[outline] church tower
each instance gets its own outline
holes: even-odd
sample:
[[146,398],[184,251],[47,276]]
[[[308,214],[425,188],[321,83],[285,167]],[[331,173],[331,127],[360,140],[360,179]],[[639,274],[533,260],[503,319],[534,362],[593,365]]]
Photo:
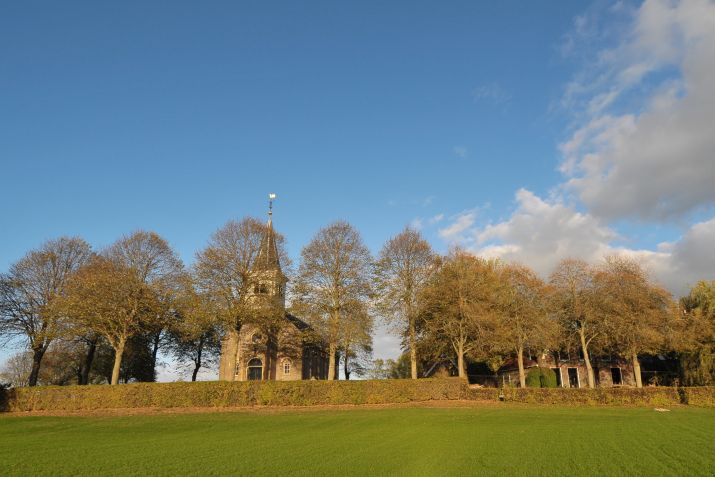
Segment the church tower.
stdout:
[[[219,379],[228,381],[252,379],[268,379],[275,364],[275,336],[267,336],[253,324],[245,324],[238,330],[229,330],[221,341],[221,353],[219,371]],[[255,260],[252,266],[246,297],[250,305],[259,313],[270,313],[280,320],[285,319],[285,301],[287,277],[282,271],[276,236],[272,221],[272,207],[275,194],[269,194],[268,220],[262,236]]]
[[268,304],[284,313],[285,310],[285,301],[287,277],[282,272],[276,237],[272,221],[272,212],[273,200],[277,197],[271,192],[269,199],[268,219],[265,232],[261,241],[260,248],[253,269],[253,286],[251,292],[257,306]]
[[218,378],[225,381],[326,379],[328,370],[328,356],[325,344],[312,333],[310,325],[294,315],[286,312],[286,286],[288,279],[282,270],[277,237],[273,227],[272,210],[275,194],[269,194],[268,220],[261,237],[259,248],[256,253],[245,296],[250,306],[256,313],[255,319],[246,320],[239,329],[227,330],[221,341],[221,353]]

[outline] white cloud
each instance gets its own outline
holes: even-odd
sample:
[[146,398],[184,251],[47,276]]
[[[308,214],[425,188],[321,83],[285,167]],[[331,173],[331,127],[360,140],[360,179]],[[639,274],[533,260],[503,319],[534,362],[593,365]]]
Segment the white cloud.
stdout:
[[409,227],[415,230],[421,230],[423,227],[423,219],[420,217],[416,217],[410,222]]
[[378,321],[373,338],[373,358],[390,359],[397,359],[401,353],[401,339],[391,327],[382,321]]
[[660,244],[657,250],[635,249],[614,245],[621,237],[617,232],[593,215],[579,211],[559,199],[546,200],[523,188],[516,193],[517,208],[509,218],[500,222],[483,226],[476,226],[462,215],[456,217],[446,229],[451,233],[439,234],[449,242],[465,242],[464,237],[471,237],[469,249],[478,255],[525,263],[545,278],[559,260],[569,257],[581,258],[594,264],[610,254],[626,254],[637,258],[652,272],[655,278],[676,294],[683,294],[688,286],[700,279],[715,279],[715,256],[712,252],[712,245],[715,241],[715,219],[695,224],[676,242]]
[[440,222],[444,219],[444,214],[442,213],[435,215],[430,218],[429,218],[428,222],[431,226]]
[[[715,88],[715,3],[704,0],[688,0],[680,2],[648,0],[636,12],[629,32],[619,47],[599,52],[595,70],[584,76],[590,78],[592,85],[576,79],[567,88],[564,104],[577,104],[573,98],[580,97],[582,106],[576,117],[586,119],[560,147],[564,158],[561,170],[567,177],[566,189],[575,193],[592,214],[606,219],[635,218],[646,220],[679,220],[695,210],[715,204]],[[649,92],[634,113],[616,114],[609,112],[622,99],[636,99],[645,92]],[[679,71],[678,78],[666,73],[669,68]]]
[[563,258],[577,256],[589,260],[596,260],[608,250],[608,243],[619,237],[616,233],[593,216],[580,212],[558,200],[547,201],[522,188],[516,194],[517,208],[507,220],[482,227],[476,227],[465,233],[471,233],[475,240],[472,250],[482,255],[502,258],[527,264],[542,274],[548,274],[554,264]]
[[463,242],[468,239],[463,233],[467,231],[474,225],[476,218],[476,211],[470,210],[471,211],[466,211],[455,216],[451,224],[446,227],[439,230],[438,235],[443,239],[450,242]]
[[657,252],[644,253],[644,260],[664,285],[679,295],[683,294],[699,280],[715,280],[715,255],[712,250],[715,243],[715,218],[697,223],[688,229],[678,241],[661,244]]

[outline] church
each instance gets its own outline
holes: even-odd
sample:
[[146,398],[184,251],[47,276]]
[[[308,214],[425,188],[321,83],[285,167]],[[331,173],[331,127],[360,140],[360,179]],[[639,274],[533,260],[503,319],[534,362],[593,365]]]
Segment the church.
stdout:
[[272,220],[272,201],[276,195],[270,195],[268,220],[252,273],[253,281],[248,288],[249,292],[248,301],[257,307],[268,306],[277,310],[282,316],[281,324],[276,332],[266,333],[253,324],[245,324],[237,331],[232,329],[222,338],[219,371],[219,381],[272,380],[282,381],[293,380],[327,379],[328,371],[328,355],[325,346],[306,322],[287,312],[285,307],[287,278],[282,271]]

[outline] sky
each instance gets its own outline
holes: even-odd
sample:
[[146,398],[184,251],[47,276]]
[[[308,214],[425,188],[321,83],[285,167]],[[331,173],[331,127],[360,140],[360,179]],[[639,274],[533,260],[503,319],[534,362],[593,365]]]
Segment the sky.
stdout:
[[[715,3],[708,1],[554,1],[546,2],[334,2],[47,2],[17,2],[3,5],[0,26],[0,272],[46,240],[65,235],[85,237],[98,251],[134,229],[155,230],[169,241],[188,266],[213,232],[227,221],[249,215],[265,217],[268,193],[277,193],[273,223],[287,238],[289,252],[297,264],[301,249],[321,227],[341,218],[356,226],[373,253],[408,224],[419,229],[439,253],[457,244],[481,255],[524,262],[545,277],[560,258],[577,256],[595,263],[611,253],[632,255],[677,296],[698,280],[715,278],[715,58]],[[375,337],[375,357],[396,358],[400,341],[380,327]],[[180,376],[169,363],[162,379]],[[0,350],[1,363],[15,349]]]

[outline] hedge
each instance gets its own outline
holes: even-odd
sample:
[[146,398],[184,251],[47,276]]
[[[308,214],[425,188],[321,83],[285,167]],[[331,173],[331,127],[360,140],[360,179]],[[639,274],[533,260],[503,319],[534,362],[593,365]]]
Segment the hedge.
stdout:
[[588,406],[599,405],[668,406],[684,404],[702,407],[715,407],[715,387],[646,387],[642,388],[620,387],[590,389],[584,388],[577,389],[571,388],[489,388],[467,389],[466,394],[466,399],[477,400],[500,401],[521,403]]
[[288,381],[210,382],[136,383],[112,386],[104,385],[74,386],[49,386],[18,388],[6,391],[4,399],[0,399],[0,409],[11,411],[61,410],[65,411],[127,408],[225,407],[248,406],[299,406],[353,404],[381,404],[436,400],[455,400],[464,398],[465,384],[459,377],[438,379],[350,381]]
[[705,407],[715,407],[715,386],[704,386],[702,387],[685,387],[679,388],[681,395],[681,402],[692,406]]
[[46,386],[0,391],[0,411],[74,411],[125,408],[161,408],[200,407],[213,408],[247,406],[300,406],[354,404],[383,404],[428,401],[463,400],[582,406],[605,405],[624,405],[662,407],[684,404],[702,407],[715,407],[715,387],[648,387],[639,389],[627,387],[588,389],[550,388],[469,388],[464,380],[457,378],[411,380],[407,379],[363,381],[217,382],[138,383],[113,386],[103,385],[77,386]]

